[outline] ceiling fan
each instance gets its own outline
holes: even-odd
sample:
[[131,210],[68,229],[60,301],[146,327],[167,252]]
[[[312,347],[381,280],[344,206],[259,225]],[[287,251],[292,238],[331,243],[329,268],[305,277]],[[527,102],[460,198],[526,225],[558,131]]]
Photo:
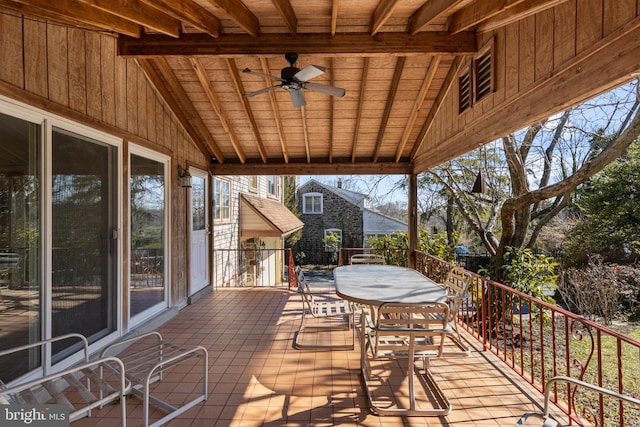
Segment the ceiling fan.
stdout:
[[253,71],[247,68],[242,72],[271,79],[280,82],[280,84],[249,93],[244,96],[251,97],[279,88],[289,91],[294,106],[298,107],[306,105],[302,89],[318,92],[342,98],[345,94],[345,89],[339,88],[332,86],[310,82],[308,81],[324,73],[326,68],[314,65],[309,65],[301,70],[294,65],[298,58],[297,53],[289,52],[284,55],[290,66],[282,68],[280,77]]

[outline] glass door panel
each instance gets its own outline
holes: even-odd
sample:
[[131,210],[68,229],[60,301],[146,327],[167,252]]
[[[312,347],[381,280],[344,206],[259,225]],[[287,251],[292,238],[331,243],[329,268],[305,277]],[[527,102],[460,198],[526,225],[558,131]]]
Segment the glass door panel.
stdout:
[[[116,173],[117,148],[60,130],[54,129],[52,135],[52,324],[52,337],[75,331],[84,335],[92,342],[116,330],[117,325],[116,316],[117,277],[115,271],[117,252],[115,235],[117,230],[116,217],[117,196]],[[54,346],[54,354],[60,353],[66,343],[62,342],[58,347]]]
[[[41,340],[42,277],[41,272],[41,176],[40,172],[41,146],[41,126],[20,119],[0,114],[0,351]],[[41,365],[41,359],[38,349],[15,354],[9,358],[3,358],[0,364],[0,379],[6,382],[14,379]]]
[[132,153],[130,163],[131,248],[130,303],[130,317],[134,317],[166,301],[165,282],[165,165],[160,162],[137,155]]

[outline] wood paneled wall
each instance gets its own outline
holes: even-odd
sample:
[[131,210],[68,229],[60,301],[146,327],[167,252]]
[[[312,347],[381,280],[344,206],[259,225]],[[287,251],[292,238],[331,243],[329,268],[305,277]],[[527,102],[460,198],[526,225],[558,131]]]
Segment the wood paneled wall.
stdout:
[[[457,78],[452,79],[453,83],[424,139],[423,147],[416,157],[414,170],[422,170],[445,160],[464,154],[468,146],[455,141],[476,140],[479,146],[523,127],[523,123],[533,123],[632,79],[632,73],[640,71],[640,64],[637,53],[640,48],[640,0],[568,0],[558,6],[511,24],[501,29],[484,34],[479,38],[479,47],[494,40],[495,80],[495,91],[462,113],[458,114],[458,95]],[[461,147],[442,151],[443,140],[450,142],[446,147]],[[461,65],[468,67],[468,60]],[[437,147],[435,141],[441,142]]]
[[[171,291],[174,304],[180,304],[187,300],[188,256],[186,190],[177,185],[177,165],[193,165],[207,170],[207,161],[157,95],[135,60],[117,57],[117,39],[112,35],[47,23],[26,17],[0,13],[0,94],[114,135],[172,156],[173,162],[171,185],[171,206],[172,264]],[[126,184],[128,155],[125,143],[125,165],[123,179]],[[129,251],[125,248],[125,266]],[[128,221],[122,228],[128,231]]]

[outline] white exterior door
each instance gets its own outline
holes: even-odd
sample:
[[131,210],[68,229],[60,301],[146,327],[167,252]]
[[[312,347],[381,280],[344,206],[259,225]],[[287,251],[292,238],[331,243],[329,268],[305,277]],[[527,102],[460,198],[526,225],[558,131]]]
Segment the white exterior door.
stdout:
[[208,286],[209,286],[209,265],[208,261],[209,247],[209,241],[208,237],[209,229],[209,217],[207,208],[208,204],[208,175],[206,172],[191,168],[189,172],[192,174],[192,184],[190,202],[190,240],[191,244],[190,251],[190,295],[192,295]]

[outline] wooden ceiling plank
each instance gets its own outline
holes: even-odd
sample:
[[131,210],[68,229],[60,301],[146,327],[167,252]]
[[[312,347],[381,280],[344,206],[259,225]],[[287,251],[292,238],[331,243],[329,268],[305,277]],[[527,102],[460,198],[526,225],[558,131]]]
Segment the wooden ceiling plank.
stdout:
[[112,0],[79,0],[82,2],[97,8],[111,14],[173,37],[179,37],[181,32],[181,22],[155,8],[149,6],[139,0],[122,0],[118,1]]
[[399,57],[396,62],[394,73],[388,94],[386,98],[386,101],[375,145],[373,156],[373,161],[377,162],[384,137],[386,132],[386,128],[389,120],[402,74],[406,61],[406,57]]
[[215,38],[220,37],[221,27],[221,23],[219,19],[204,8],[191,0],[140,0],[143,2],[181,21],[198,29]]
[[107,31],[120,33],[135,38],[140,37],[142,30],[140,25],[105,12],[95,7],[76,0],[14,0],[19,3],[48,11],[54,14],[65,16],[67,21],[71,18],[72,19]]
[[360,81],[360,90],[358,102],[357,113],[356,125],[354,131],[352,147],[351,152],[351,162],[355,163],[356,159],[357,149],[357,145],[360,128],[362,121],[362,116],[364,109],[364,101],[367,82],[368,73],[370,62],[370,57],[365,57],[362,69],[362,73]]
[[440,63],[440,57],[435,55],[432,59],[413,107],[399,143],[395,155],[395,161],[396,163],[400,161],[402,154],[417,120],[422,105],[435,76],[437,70]]
[[[277,130],[282,152],[285,163],[289,163],[289,153],[284,130],[283,121],[281,117],[278,103],[276,98],[275,91],[268,92],[271,105],[271,109],[273,113]],[[263,74],[269,74],[270,72],[269,66],[266,58],[260,58],[260,61]],[[272,81],[266,78],[264,80],[266,85],[270,85]]]
[[297,18],[292,6],[289,0],[272,0],[274,5],[282,17],[288,29],[293,36],[297,35]]
[[377,34],[399,4],[401,0],[381,0],[376,7],[372,16],[370,30],[370,34],[373,35]]
[[184,129],[192,138],[203,154],[209,158],[214,156],[218,162],[224,163],[224,156],[214,139],[208,130],[190,99],[188,97],[171,68],[164,58],[157,58],[152,60],[145,60],[139,59],[138,61],[150,81],[165,101]]
[[462,31],[468,30],[484,21],[508,10],[528,0],[483,0],[472,4],[459,10],[453,14],[449,23],[449,33],[456,34]]
[[328,34],[314,33],[298,34],[294,39],[288,34],[262,34],[257,37],[239,34],[230,34],[216,39],[204,34],[184,34],[178,39],[158,34],[146,34],[139,39],[121,36],[119,44],[119,54],[123,56],[169,56],[174,55],[183,56],[206,55],[232,57],[245,57],[249,55],[280,55],[284,52],[294,51],[300,55],[319,54],[336,57],[347,55],[354,57],[390,56],[405,56],[429,54],[473,54],[477,52],[476,35],[472,32],[461,32],[455,35],[450,35],[445,32],[422,32],[412,36],[406,33],[382,32],[374,36],[362,33],[340,33],[332,37]]
[[423,30],[437,18],[448,13],[465,0],[430,0],[432,1],[427,1],[409,18],[409,30],[410,34],[415,34]]
[[525,3],[521,3],[496,15],[492,18],[483,22],[478,25],[478,31],[483,32],[492,31],[523,19],[566,2],[567,0],[530,0]]
[[209,77],[202,63],[197,58],[191,57],[189,60],[211,105],[216,113],[224,129],[229,136],[233,147],[240,162],[243,163],[246,161],[246,157],[241,145],[218,96],[210,82]]
[[250,35],[256,37],[259,33],[260,26],[258,18],[239,0],[207,0],[212,4],[224,10],[234,22]]
[[248,100],[245,94],[244,90],[238,70],[234,60],[230,58],[224,60],[225,61],[236,91],[239,97],[241,104],[250,123],[252,132],[254,136],[259,153],[263,162],[267,162],[267,157],[266,150],[255,119]]

